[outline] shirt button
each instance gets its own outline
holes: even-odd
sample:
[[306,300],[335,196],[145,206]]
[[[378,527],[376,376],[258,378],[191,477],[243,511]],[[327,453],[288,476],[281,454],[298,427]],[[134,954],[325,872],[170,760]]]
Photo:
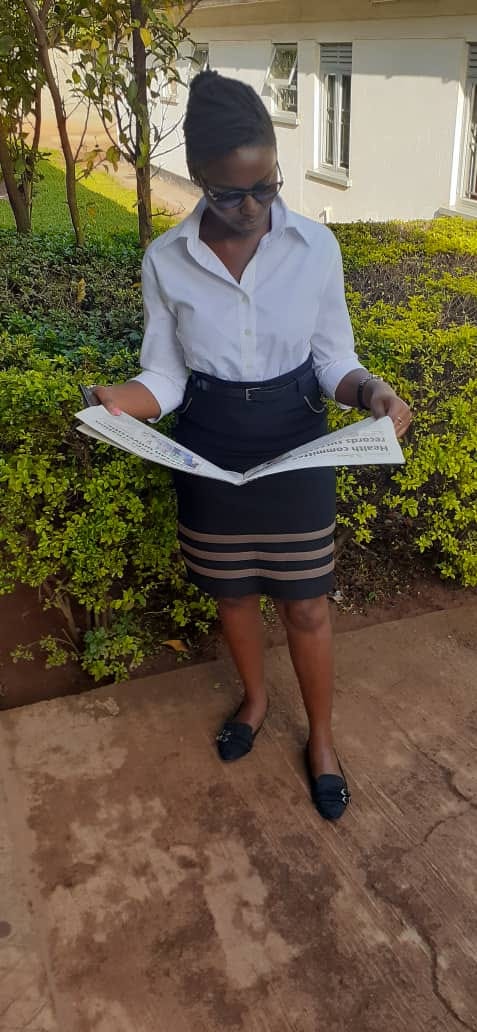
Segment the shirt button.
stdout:
[[244,331],[244,335],[249,337],[250,336],[252,335],[252,331],[249,329],[245,329]]

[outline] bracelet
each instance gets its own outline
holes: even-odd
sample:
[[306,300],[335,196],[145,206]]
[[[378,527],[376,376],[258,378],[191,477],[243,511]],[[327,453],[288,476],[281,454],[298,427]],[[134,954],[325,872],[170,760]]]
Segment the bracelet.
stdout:
[[369,407],[364,404],[363,395],[363,391],[364,387],[369,381],[374,380],[383,382],[380,376],[373,374],[367,374],[359,383],[357,389],[357,408],[364,410],[369,411]]

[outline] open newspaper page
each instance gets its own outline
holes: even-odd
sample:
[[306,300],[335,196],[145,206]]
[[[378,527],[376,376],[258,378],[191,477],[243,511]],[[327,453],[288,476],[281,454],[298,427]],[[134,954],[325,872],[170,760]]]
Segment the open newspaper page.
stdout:
[[112,444],[142,458],[191,474],[219,480],[240,486],[259,477],[301,468],[347,465],[392,464],[405,462],[390,417],[365,419],[309,443],[250,470],[243,474],[222,469],[164,435],[159,431],[124,413],[119,416],[111,416],[103,406],[94,406],[77,413],[81,432],[102,442]]
[[367,418],[308,443],[246,472],[244,476],[245,481],[297,468],[336,466],[395,464],[404,463],[404,457],[395,433],[391,418],[386,416],[379,419]]
[[224,470],[182,446],[152,427],[124,413],[118,416],[111,416],[101,404],[78,412],[75,417],[80,421],[79,431],[104,443],[109,443],[147,460],[187,473],[240,485],[243,481],[243,474]]

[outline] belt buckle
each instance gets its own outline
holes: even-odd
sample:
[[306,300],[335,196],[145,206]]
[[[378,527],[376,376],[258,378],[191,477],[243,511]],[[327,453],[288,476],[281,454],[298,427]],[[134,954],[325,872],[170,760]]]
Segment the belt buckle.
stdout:
[[245,399],[248,403],[248,401],[253,401],[253,399],[251,396],[252,392],[256,391],[260,391],[262,389],[259,387],[247,387],[249,388],[245,388]]

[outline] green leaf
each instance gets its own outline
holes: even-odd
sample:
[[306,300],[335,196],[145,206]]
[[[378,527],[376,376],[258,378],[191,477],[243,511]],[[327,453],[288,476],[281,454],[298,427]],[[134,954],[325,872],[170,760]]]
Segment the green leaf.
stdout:
[[6,35],[0,35],[0,57],[5,57],[9,55],[11,50],[14,45],[14,40],[12,36]]
[[117,170],[120,157],[120,153],[117,147],[112,144],[107,150],[105,156],[107,161],[112,164],[115,171]]
[[126,98],[129,106],[133,108],[137,99],[138,93],[138,88],[136,82],[132,79],[127,86],[126,94]]

